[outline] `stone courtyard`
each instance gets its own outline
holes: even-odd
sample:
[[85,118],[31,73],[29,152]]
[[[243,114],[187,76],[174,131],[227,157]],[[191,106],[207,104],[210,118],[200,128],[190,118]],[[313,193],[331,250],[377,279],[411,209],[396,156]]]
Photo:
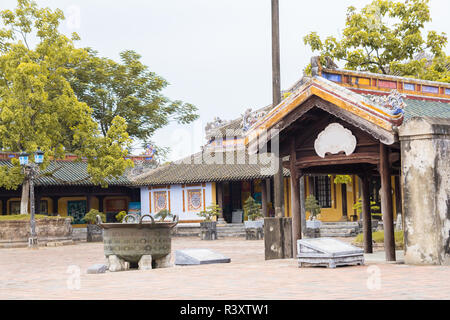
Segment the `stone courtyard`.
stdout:
[[[87,268],[95,264],[104,262],[103,243],[79,243],[72,245],[57,247],[43,247],[38,250],[20,249],[0,249],[0,299],[35,299],[54,300],[77,299],[95,300],[109,299],[204,300],[257,300],[343,299],[450,299],[450,267],[434,266],[413,266],[400,263],[384,263],[384,252],[377,252],[371,255],[366,255],[366,265],[333,269],[319,268],[298,268],[295,259],[264,261],[264,241],[251,241],[235,238],[206,241],[190,238],[173,238],[172,243],[172,263],[175,250],[191,248],[207,248],[223,254],[231,258],[231,263],[167,268],[144,271],[133,270],[122,272],[99,274],[86,274]],[[398,251],[399,261],[403,256]]]

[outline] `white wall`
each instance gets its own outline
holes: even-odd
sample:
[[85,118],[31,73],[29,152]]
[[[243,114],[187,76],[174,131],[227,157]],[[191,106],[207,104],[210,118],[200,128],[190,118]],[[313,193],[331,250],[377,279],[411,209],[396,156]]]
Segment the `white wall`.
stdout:
[[[203,219],[196,214],[205,208],[210,205],[211,205],[214,198],[213,193],[212,182],[195,186],[189,186],[187,185],[183,188],[182,184],[170,185],[170,188],[160,188],[154,189],[150,187],[141,187],[141,208],[142,214],[149,214],[150,211],[153,216],[155,213],[154,192],[166,192],[168,198],[170,193],[170,210],[172,214],[178,215],[180,221],[189,221],[196,220],[198,221]],[[197,190],[201,188],[202,196],[202,205],[200,210],[189,212],[188,209],[188,190]],[[203,204],[203,190],[205,193],[205,200]],[[184,211],[183,208],[183,189],[184,191]]]

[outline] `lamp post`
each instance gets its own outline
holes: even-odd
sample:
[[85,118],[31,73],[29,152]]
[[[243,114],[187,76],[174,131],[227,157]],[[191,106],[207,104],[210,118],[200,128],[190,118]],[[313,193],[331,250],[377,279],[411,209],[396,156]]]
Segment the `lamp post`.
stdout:
[[28,240],[28,248],[38,248],[37,236],[36,231],[35,211],[34,190],[34,180],[36,176],[39,171],[39,165],[43,163],[44,153],[38,148],[34,155],[34,162],[29,163],[29,154],[23,152],[19,155],[19,159],[20,165],[24,166],[25,179],[29,181],[30,191],[29,199],[30,203],[30,226],[31,232],[30,237]]

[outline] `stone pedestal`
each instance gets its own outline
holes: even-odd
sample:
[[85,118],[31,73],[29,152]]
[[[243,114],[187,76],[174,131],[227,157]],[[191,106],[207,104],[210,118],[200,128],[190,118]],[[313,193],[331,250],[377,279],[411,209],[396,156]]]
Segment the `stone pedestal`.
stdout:
[[410,264],[443,265],[450,265],[450,119],[428,118],[412,118],[399,128],[399,135],[401,147],[402,171],[401,181],[403,200],[404,227],[405,233],[405,263]]
[[265,237],[264,236],[263,228],[247,228],[245,229],[246,233],[246,240],[261,240]]
[[93,224],[88,224],[87,227],[87,242],[102,242],[103,240],[103,230],[100,226]]
[[320,228],[306,228],[305,233],[305,237],[310,238],[319,238],[320,236]]
[[217,222],[201,222],[200,224],[201,228],[200,233],[201,240],[217,240]]

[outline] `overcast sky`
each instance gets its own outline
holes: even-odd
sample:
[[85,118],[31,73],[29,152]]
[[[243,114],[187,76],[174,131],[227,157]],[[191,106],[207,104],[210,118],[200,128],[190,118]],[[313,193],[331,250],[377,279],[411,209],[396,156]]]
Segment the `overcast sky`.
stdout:
[[[158,131],[154,138],[157,144],[173,148],[168,160],[175,160],[199,150],[200,145],[205,143],[202,133],[204,126],[216,116],[225,119],[236,119],[248,108],[257,109],[272,102],[271,79],[271,0],[129,0],[125,1],[109,0],[37,0],[38,5],[64,10],[67,20],[60,30],[65,33],[77,32],[81,38],[78,46],[95,48],[101,55],[118,60],[120,51],[131,49],[142,55],[142,60],[150,69],[166,79],[171,85],[163,92],[170,98],[192,103],[199,108],[200,120],[188,126],[172,125]],[[301,77],[303,68],[307,65],[312,54],[303,43],[302,38],[311,31],[316,31],[323,37],[330,35],[338,36],[344,25],[347,6],[353,5],[359,8],[371,2],[371,0],[316,0],[312,1],[294,0],[280,0],[281,74],[282,89],[286,89]],[[426,28],[450,34],[450,24],[448,16],[450,9],[450,0],[431,0],[431,13],[434,20]],[[2,10],[15,8],[16,0],[0,0]]]

